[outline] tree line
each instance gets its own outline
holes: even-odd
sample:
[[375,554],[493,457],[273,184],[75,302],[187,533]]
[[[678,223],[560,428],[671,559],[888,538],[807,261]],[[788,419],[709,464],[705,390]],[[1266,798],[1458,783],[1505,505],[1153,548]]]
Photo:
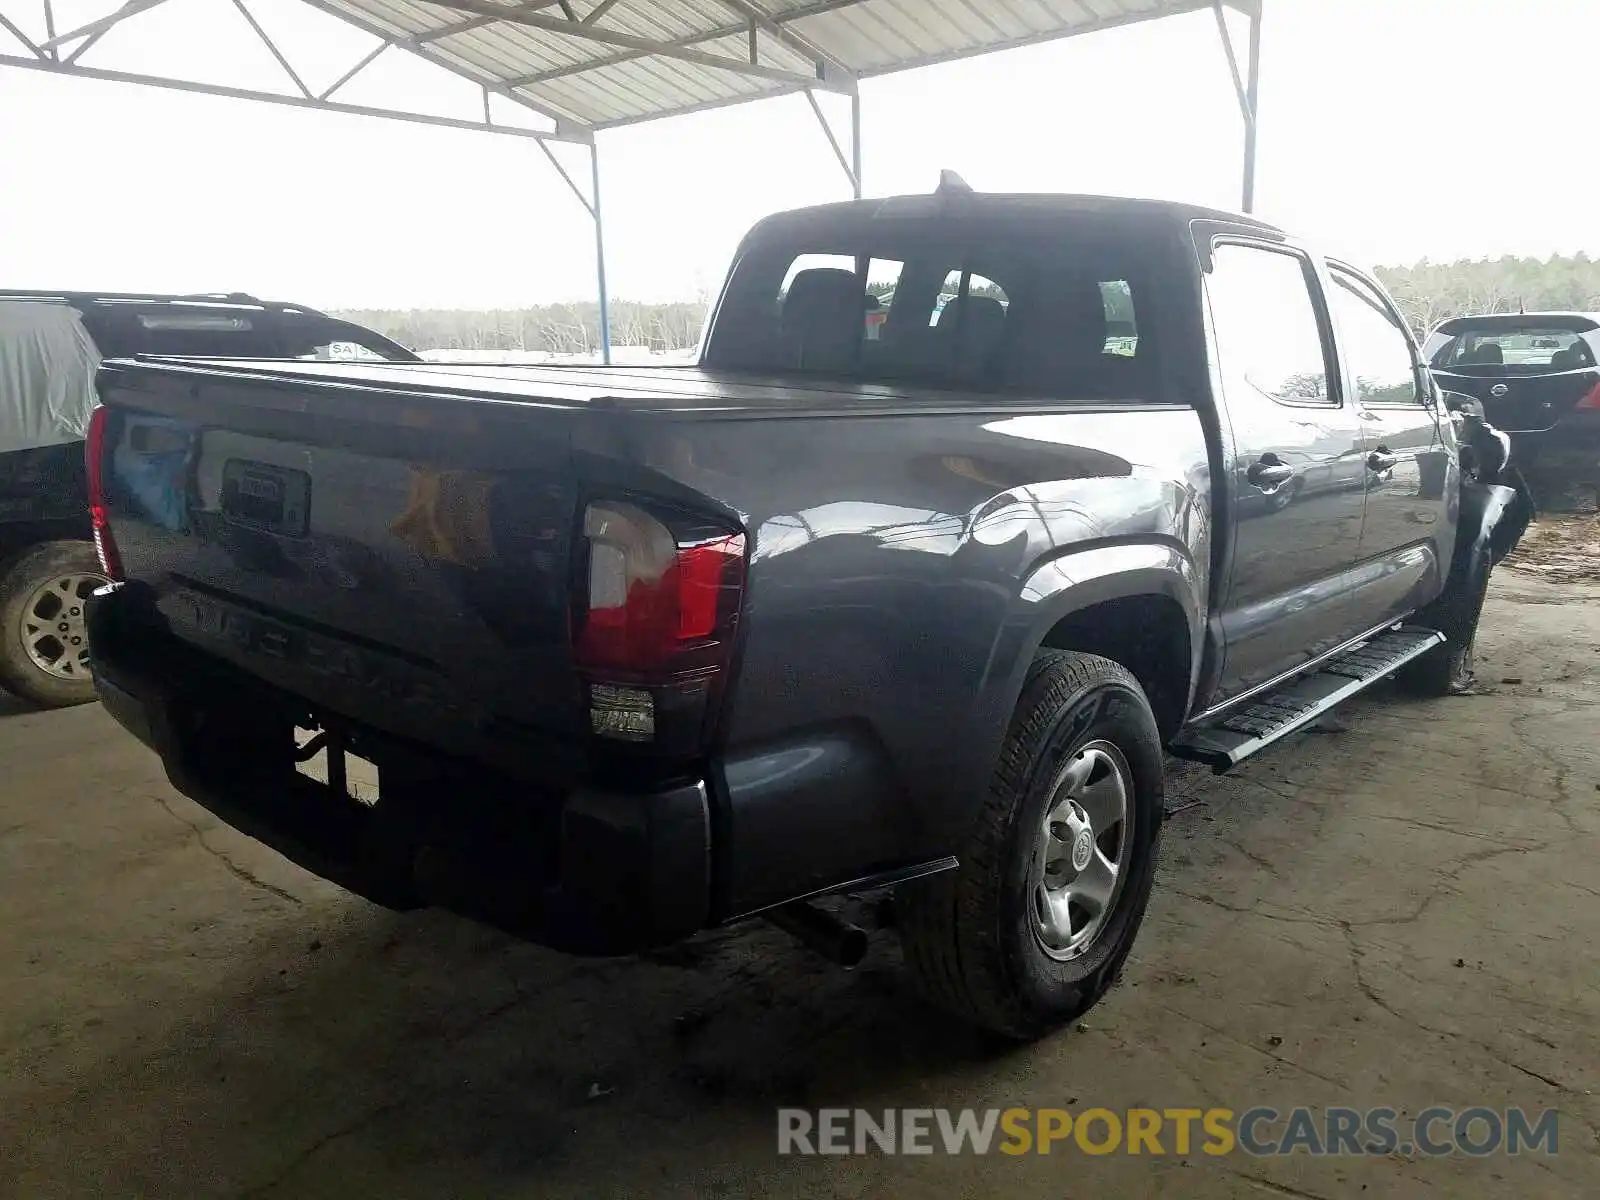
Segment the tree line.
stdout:
[[[595,352],[600,348],[598,303],[583,301],[510,309],[474,310],[465,309],[343,310],[336,315],[375,330],[415,350],[505,350],[575,354]],[[610,303],[609,321],[613,345],[643,346],[663,353],[696,346],[707,309],[705,300],[650,303],[615,300]]]
[[1507,256],[1501,258],[1434,263],[1426,259],[1407,267],[1379,267],[1376,273],[1391,293],[1406,320],[1421,336],[1446,319],[1467,314],[1527,311],[1600,311],[1600,262],[1581,252],[1573,255],[1546,258]]
[[[1421,335],[1448,318],[1473,313],[1551,310],[1600,311],[1600,261],[1580,252],[1571,256],[1498,258],[1435,263],[1425,259],[1409,266],[1377,268],[1377,275],[1390,290],[1408,323]],[[377,330],[414,349],[510,350],[572,354],[594,352],[599,346],[598,306],[593,300],[515,309],[471,310],[461,309],[347,310],[338,315]],[[661,303],[614,300],[609,313],[613,343],[667,352],[690,348],[697,344],[707,309],[705,298]],[[1108,296],[1112,308],[1126,297]]]

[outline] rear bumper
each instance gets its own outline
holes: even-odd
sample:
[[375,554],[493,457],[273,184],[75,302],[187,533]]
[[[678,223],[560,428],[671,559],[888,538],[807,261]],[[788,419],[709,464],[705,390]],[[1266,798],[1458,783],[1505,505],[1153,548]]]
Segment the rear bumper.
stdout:
[[155,624],[133,585],[114,585],[91,600],[88,616],[97,690],[108,713],[160,756],[172,786],[237,829],[267,844],[300,866],[386,907],[402,909],[434,904],[572,954],[623,954],[681,939],[709,923],[712,869],[710,808],[705,782],[693,779],[648,789],[580,787],[558,793],[365,730],[350,730],[351,748],[379,763],[383,800],[370,806],[294,770],[293,728],[315,717],[297,700],[192,649]]
[[1590,453],[1600,450],[1600,409],[1578,409],[1565,414],[1554,424],[1545,429],[1516,431],[1509,431],[1514,442],[1540,452],[1553,451],[1576,442],[1581,444],[1584,450]]

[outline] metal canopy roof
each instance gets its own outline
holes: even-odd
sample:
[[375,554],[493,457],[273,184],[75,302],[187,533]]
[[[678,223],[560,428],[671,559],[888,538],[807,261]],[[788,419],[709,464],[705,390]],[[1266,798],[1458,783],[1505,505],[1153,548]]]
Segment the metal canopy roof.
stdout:
[[599,130],[809,88],[850,92],[861,78],[1208,7],[1211,0],[590,0],[513,4],[481,0],[327,0],[328,7],[393,38],[428,46],[430,56],[475,81],[496,83],[561,123]]
[[[0,64],[368,115],[382,115],[586,143],[600,130],[766,97],[821,90],[854,95],[859,79],[1203,9],[1227,5],[1257,16],[1260,0],[305,0],[306,4],[374,36],[373,46],[332,85],[315,94],[242,0],[231,1],[285,70],[284,93],[232,88],[117,70],[92,51],[106,32],[162,4],[165,0],[130,0],[95,20],[58,32],[50,0],[0,0]],[[336,94],[383,53],[407,51],[482,88],[485,100],[482,121],[344,104]],[[493,94],[537,116],[533,128],[492,119],[488,99]],[[30,25],[42,5],[45,37],[25,32]],[[6,54],[7,31],[27,54]]]
[[[283,70],[284,90],[270,91],[120,69],[94,49],[106,34],[167,1],[129,0],[91,21],[58,32],[53,0],[0,0],[0,65],[73,77],[152,86],[316,110],[491,132],[535,141],[594,221],[603,356],[610,356],[597,131],[761,98],[804,93],[856,197],[862,196],[861,79],[1209,8],[1213,11],[1244,123],[1243,209],[1252,210],[1262,0],[300,0],[372,37],[367,50],[330,84],[315,92],[244,0],[230,3]],[[481,119],[344,102],[337,94],[381,56],[406,52],[471,83],[482,93]],[[841,92],[851,101],[848,150],[817,100],[817,91]],[[550,150],[552,140],[587,145],[591,177],[586,188]],[[1247,63],[1242,68],[1224,12],[1226,6],[1249,17]],[[519,109],[517,121],[506,120],[506,102]]]

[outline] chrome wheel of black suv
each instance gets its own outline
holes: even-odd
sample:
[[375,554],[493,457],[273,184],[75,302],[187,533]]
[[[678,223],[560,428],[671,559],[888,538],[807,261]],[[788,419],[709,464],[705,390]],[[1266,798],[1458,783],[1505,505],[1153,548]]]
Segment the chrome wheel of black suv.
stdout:
[[1007,1036],[1031,1040],[1071,1021],[1095,1004],[1113,983],[1133,944],[1151,892],[1163,809],[1163,750],[1149,703],[1131,673],[1113,661],[1085,654],[1047,650],[1036,656],[1008,732],[985,804],[959,856],[960,868],[903,886],[898,921],[908,965],[931,1000],[967,1020]]
[[72,541],[56,541],[37,545],[0,567],[0,685],[39,706],[54,707],[83,703],[95,698],[85,623],[86,600],[92,591],[107,582],[91,544]]

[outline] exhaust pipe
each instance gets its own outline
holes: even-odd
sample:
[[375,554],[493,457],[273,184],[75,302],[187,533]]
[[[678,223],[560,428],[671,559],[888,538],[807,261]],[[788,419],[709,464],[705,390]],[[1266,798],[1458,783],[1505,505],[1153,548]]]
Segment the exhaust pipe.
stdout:
[[846,970],[857,966],[865,957],[869,939],[865,930],[809,903],[800,902],[782,906],[763,914],[768,921]]

